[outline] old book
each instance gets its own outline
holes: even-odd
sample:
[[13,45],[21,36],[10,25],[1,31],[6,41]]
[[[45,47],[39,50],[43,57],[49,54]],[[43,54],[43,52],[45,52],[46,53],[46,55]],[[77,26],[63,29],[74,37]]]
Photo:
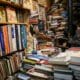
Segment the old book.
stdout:
[[9,40],[8,33],[8,29],[7,25],[6,25],[2,26],[3,37],[4,39],[5,50],[6,54],[9,54],[10,53]]
[[11,26],[13,25],[8,25],[8,32],[9,40],[10,52],[14,51],[13,50],[13,46],[12,43],[13,45],[12,40],[12,33]]
[[6,9],[7,17],[7,21],[10,23],[17,23],[17,18],[15,9],[8,7]]
[[5,21],[6,23],[6,13],[4,7],[0,6],[0,22],[4,23]]
[[17,50],[16,39],[16,35],[15,26],[14,23],[11,27],[12,40],[13,51],[16,51]]

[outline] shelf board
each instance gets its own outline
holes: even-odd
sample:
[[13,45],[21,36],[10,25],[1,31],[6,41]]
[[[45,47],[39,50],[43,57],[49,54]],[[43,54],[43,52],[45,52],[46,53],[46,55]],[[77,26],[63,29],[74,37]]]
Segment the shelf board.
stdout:
[[0,56],[0,59],[4,58],[8,58],[7,57],[12,55],[16,53],[16,52],[20,52],[25,50],[23,48],[22,50],[14,51],[6,55],[2,56]]
[[16,23],[12,22],[14,23],[4,22],[0,22],[0,25],[12,24],[23,24],[27,25],[27,23]]
[[10,6],[14,8],[19,9],[28,10],[29,12],[29,9],[25,8],[21,5],[13,2],[0,0],[0,5],[5,5]]

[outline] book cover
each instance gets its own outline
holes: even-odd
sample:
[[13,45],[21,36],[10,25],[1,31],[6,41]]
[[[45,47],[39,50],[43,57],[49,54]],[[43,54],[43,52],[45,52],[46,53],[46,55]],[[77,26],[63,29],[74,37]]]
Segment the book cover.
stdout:
[[29,9],[31,8],[30,1],[31,0],[23,0],[23,7]]
[[0,26],[0,39],[2,51],[2,56],[6,55],[5,54],[5,47],[4,43],[3,34]]
[[19,73],[17,74],[17,78],[18,78],[22,80],[29,80],[31,78],[29,76],[21,73]]
[[16,31],[16,37],[17,49],[20,50],[22,49],[21,40],[20,29],[20,25],[16,25],[15,29]]
[[35,77],[43,78],[44,79],[48,79],[50,77],[48,75],[37,71],[34,69],[30,69],[32,70],[27,71],[27,74],[31,75]]
[[18,31],[18,27],[19,26],[15,25],[15,29],[16,35],[16,40],[17,50],[19,50],[19,38]]
[[11,27],[12,40],[13,51],[16,51],[17,50],[16,39],[16,35],[15,26],[14,23]]
[[13,25],[8,25],[8,32],[9,40],[10,52],[14,51],[13,50],[13,46],[12,43],[13,45],[12,40],[12,35],[11,26]]
[[21,25],[20,27],[21,37],[22,46],[23,48],[27,48],[27,37],[26,26],[25,25]]
[[24,14],[23,12],[19,10],[19,11],[16,12],[17,16],[17,19],[19,23],[23,23],[24,21],[23,13]]
[[2,56],[2,52],[1,43],[0,41],[0,56]]
[[10,23],[17,23],[17,18],[15,9],[8,7],[6,9],[7,17],[7,21]]
[[0,6],[0,22],[6,22],[6,13],[4,7]]
[[4,39],[5,50],[6,54],[9,54],[10,52],[9,42],[8,33],[8,29],[7,25],[6,25],[2,26],[3,37]]

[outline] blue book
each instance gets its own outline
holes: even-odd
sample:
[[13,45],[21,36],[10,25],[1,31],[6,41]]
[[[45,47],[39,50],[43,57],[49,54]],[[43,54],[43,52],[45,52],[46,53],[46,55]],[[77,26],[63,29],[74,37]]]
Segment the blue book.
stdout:
[[27,37],[26,26],[25,25],[21,25],[20,30],[21,34],[21,38],[22,46],[23,48],[27,48]]
[[16,39],[17,50],[19,50],[19,38],[18,31],[18,27],[19,26],[15,25],[17,27],[15,27]]
[[41,55],[35,54],[30,55],[26,56],[29,58],[34,58],[42,60],[48,60],[48,57],[46,57]]
[[31,78],[29,76],[21,73],[20,74],[19,72],[17,77],[22,80],[29,80]]
[[5,54],[5,48],[3,35],[1,28],[0,29],[0,40],[2,51],[2,56],[6,55]]

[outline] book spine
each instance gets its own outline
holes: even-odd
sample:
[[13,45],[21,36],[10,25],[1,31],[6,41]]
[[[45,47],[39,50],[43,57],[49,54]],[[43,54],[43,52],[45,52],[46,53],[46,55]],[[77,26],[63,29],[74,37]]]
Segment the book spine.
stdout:
[[6,55],[5,54],[5,47],[4,43],[3,34],[1,28],[0,29],[0,39],[2,51],[2,56]]
[[18,27],[17,24],[15,28],[16,34],[16,40],[17,50],[19,50],[19,38],[18,31]]
[[12,36],[11,32],[12,34],[11,29],[11,25],[8,25],[8,33],[9,39],[10,51],[11,53],[13,51],[12,40]]
[[1,43],[0,41],[0,56],[2,56],[2,52]]
[[1,27],[3,28],[2,29],[4,40],[5,50],[6,54],[9,54],[10,52],[9,42],[8,33],[8,29],[6,25],[5,25]]
[[15,27],[14,23],[11,28],[12,35],[12,39],[13,51],[16,51],[17,50],[16,39]]
[[27,48],[27,39],[26,26],[25,25],[21,25],[20,29],[21,27],[21,39],[23,48]]
[[18,30],[18,34],[19,46],[20,51],[22,49],[21,40],[21,34],[20,29],[20,25],[17,25]]

